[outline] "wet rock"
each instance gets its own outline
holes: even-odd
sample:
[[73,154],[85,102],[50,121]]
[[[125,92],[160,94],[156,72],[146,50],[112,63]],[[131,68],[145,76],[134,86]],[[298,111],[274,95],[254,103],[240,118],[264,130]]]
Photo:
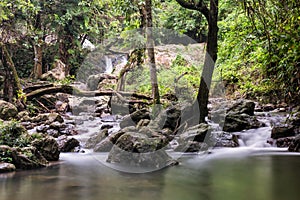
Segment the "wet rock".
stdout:
[[295,134],[294,130],[294,126],[288,125],[279,125],[281,126],[276,126],[272,128],[271,137],[271,138],[276,139],[286,137],[294,136]]
[[15,165],[10,163],[0,162],[0,173],[4,173],[11,172],[15,171],[16,169]]
[[13,164],[19,169],[34,169],[43,167],[47,166],[48,162],[42,155],[35,147],[24,147],[26,148],[18,149],[18,154],[14,157],[13,158]]
[[298,126],[299,128],[300,124],[300,112],[295,112],[297,113],[291,114],[293,115],[289,117],[287,121],[287,123],[292,124],[290,125]]
[[149,127],[150,127],[154,130],[160,130],[164,128],[168,128],[172,130],[174,130],[179,123],[181,118],[181,116],[182,106],[178,104],[170,107],[164,110],[153,120],[149,123]]
[[262,106],[262,110],[266,112],[266,111],[270,111],[275,110],[276,106],[273,104],[267,104]]
[[300,152],[300,135],[297,135],[292,141],[290,145],[289,146],[288,150],[291,152]]
[[108,129],[104,129],[100,131],[101,132],[93,136],[88,139],[85,145],[85,149],[86,148],[90,149],[95,147],[97,143],[98,144],[99,143],[108,136]]
[[46,132],[49,136],[51,136],[55,138],[58,138],[60,135],[59,131],[54,129],[47,129]]
[[69,138],[66,136],[60,136],[57,140],[59,147],[60,152],[74,152],[75,148],[80,146],[80,142],[74,138]]
[[0,119],[7,120],[11,118],[13,118],[17,116],[18,112],[17,107],[10,103],[2,100],[0,100]]
[[48,137],[50,136],[43,138],[34,140],[32,143],[32,146],[36,147],[38,150],[43,156],[46,160],[51,161],[57,161],[59,158],[60,153],[58,144],[56,140],[52,137]]
[[256,104],[252,101],[248,100],[240,100],[235,103],[227,110],[227,114],[229,115],[233,115],[246,114],[252,116],[254,115],[255,105]]
[[109,152],[120,137],[128,131],[136,131],[136,128],[132,126],[131,127],[127,127],[117,132],[113,133],[99,142],[99,143],[95,145],[94,150],[96,152]]
[[286,137],[282,138],[278,138],[276,141],[276,146],[280,148],[284,148],[289,147],[292,143],[294,141],[295,137]]
[[114,127],[112,124],[104,124],[101,126],[101,130],[108,129],[110,129]]
[[123,128],[130,126],[136,126],[140,120],[145,119],[150,119],[150,114],[148,110],[146,109],[140,109],[142,110],[138,110],[128,115],[126,115],[120,123],[120,127]]
[[108,79],[113,79],[111,80],[117,79],[117,77],[109,74],[105,74],[101,73],[102,74],[93,75],[89,76],[87,81],[87,85],[90,90],[95,90],[99,88],[99,84],[105,80]]
[[210,127],[208,124],[202,123],[195,126],[189,128],[185,131],[179,137],[179,143],[188,142],[188,141],[203,142]]
[[107,162],[111,163],[115,163],[119,164],[123,166],[134,167],[139,167],[152,168],[157,169],[162,168],[168,165],[171,158],[164,150],[160,149],[161,144],[160,140],[154,138],[150,138],[142,134],[138,133],[129,132],[122,135],[115,144],[110,152],[108,157]]
[[44,95],[38,98],[39,102],[43,104],[48,110],[51,110],[55,108],[55,103],[56,105],[57,98],[53,95],[45,94],[47,95]]
[[223,131],[230,132],[236,132],[248,129],[259,128],[259,127],[263,127],[266,125],[262,122],[258,121],[256,117],[255,116],[251,116],[247,114],[227,114],[225,118],[225,122],[223,127]]
[[143,119],[139,121],[137,125],[137,129],[141,128],[145,126],[149,125],[150,121],[149,119]]
[[214,147],[228,147],[232,148],[237,147],[239,146],[238,137],[237,135],[229,133],[221,132],[223,133],[217,136],[214,137],[216,137],[215,141],[216,139]]
[[206,151],[208,149],[208,145],[206,143],[193,141],[188,141],[188,142],[180,144],[173,150],[176,152],[190,152],[192,153],[202,151]]

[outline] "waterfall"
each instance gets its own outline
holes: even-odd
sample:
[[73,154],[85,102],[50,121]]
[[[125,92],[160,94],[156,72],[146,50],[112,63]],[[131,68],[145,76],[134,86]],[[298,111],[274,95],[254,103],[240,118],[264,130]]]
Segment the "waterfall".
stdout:
[[105,72],[103,73],[108,73],[108,74],[112,73],[113,69],[113,65],[112,60],[110,57],[106,56],[105,57],[105,61],[106,65]]

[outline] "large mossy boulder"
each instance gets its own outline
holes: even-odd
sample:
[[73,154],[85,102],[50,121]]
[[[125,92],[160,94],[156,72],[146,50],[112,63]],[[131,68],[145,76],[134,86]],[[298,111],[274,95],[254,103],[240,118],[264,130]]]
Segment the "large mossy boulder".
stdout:
[[291,125],[277,125],[272,128],[271,134],[271,138],[276,139],[282,138],[286,137],[295,136],[295,132],[294,131],[295,127]]
[[59,160],[60,151],[59,150],[59,146],[57,142],[53,137],[48,136],[43,138],[37,139],[36,139],[32,142],[32,146],[36,147],[41,154],[43,155],[46,160],[51,161],[55,161]]
[[59,148],[59,151],[62,152],[74,152],[75,150],[75,148],[79,148],[80,147],[80,143],[77,139],[73,138],[70,138],[64,135],[59,137],[58,136],[57,140]]
[[292,141],[290,145],[289,146],[288,150],[291,152],[300,152],[300,135],[297,135]]
[[18,112],[17,107],[12,104],[8,102],[1,100],[0,101],[0,119],[7,120],[13,118],[17,116]]
[[136,167],[140,167],[146,169],[159,169],[170,165],[172,159],[161,147],[163,146],[160,139],[153,138],[149,138],[149,137],[140,133],[133,132],[129,132],[122,135],[117,141],[110,152],[108,157],[107,162],[117,164],[127,168]]

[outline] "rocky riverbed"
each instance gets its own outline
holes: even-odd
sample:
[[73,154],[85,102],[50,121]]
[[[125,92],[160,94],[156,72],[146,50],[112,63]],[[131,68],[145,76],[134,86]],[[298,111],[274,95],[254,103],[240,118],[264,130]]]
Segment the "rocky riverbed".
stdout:
[[[0,172],[9,172],[18,169],[30,169],[48,166],[50,162],[59,160],[60,152],[73,152],[84,153],[87,148],[97,152],[108,152],[106,162],[137,167],[145,167],[160,168],[178,163],[167,152],[173,151],[178,152],[192,152],[207,151],[212,148],[232,148],[240,146],[244,130],[253,130],[263,127],[269,127],[271,131],[269,137],[265,139],[264,144],[271,146],[284,147],[291,151],[300,152],[299,140],[300,126],[300,108],[296,107],[292,109],[285,105],[261,105],[249,100],[226,101],[222,99],[211,99],[210,114],[208,118],[208,123],[199,124],[195,122],[194,108],[188,104],[180,104],[175,102],[170,106],[162,110],[157,117],[153,118],[151,108],[143,104],[131,104],[126,116],[124,112],[112,113],[111,98],[107,96],[96,97],[86,97],[63,93],[41,95],[35,101],[39,106],[39,110],[34,106],[27,106],[26,110],[20,111],[14,105],[4,101],[0,101],[1,134],[0,141]],[[126,107],[122,101],[118,108]]]

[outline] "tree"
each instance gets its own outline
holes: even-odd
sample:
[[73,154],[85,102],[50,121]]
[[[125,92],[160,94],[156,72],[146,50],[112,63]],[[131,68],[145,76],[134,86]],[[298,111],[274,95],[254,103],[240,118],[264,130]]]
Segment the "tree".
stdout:
[[198,11],[203,14],[206,19],[208,23],[208,33],[206,54],[202,73],[201,78],[200,84],[197,96],[197,101],[194,103],[198,103],[200,111],[200,115],[199,120],[200,123],[205,122],[205,118],[208,114],[208,100],[209,94],[215,63],[217,59],[217,48],[218,24],[217,26],[218,18],[218,0],[209,0],[209,9],[205,0],[194,1],[184,0],[176,0],[179,4],[185,8]]
[[148,60],[150,67],[150,76],[152,88],[152,92],[153,102],[155,104],[160,104],[160,97],[159,93],[157,77],[157,73],[155,59],[154,45],[152,27],[153,29],[152,16],[152,0],[146,0],[145,2],[146,18],[146,22],[147,26],[146,30],[147,48]]

